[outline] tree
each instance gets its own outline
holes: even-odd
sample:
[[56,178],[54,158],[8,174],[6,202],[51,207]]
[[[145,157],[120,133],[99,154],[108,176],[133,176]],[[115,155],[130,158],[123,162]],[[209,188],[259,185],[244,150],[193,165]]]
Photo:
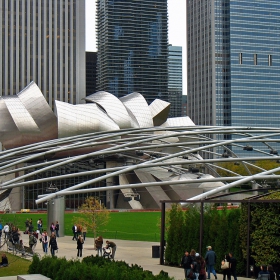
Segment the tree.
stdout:
[[99,199],[96,197],[89,197],[87,198],[86,198],[84,203],[79,207],[78,212],[80,213],[79,217],[75,217],[75,222],[77,225],[81,225],[85,227],[89,230],[93,232],[95,238],[97,237],[97,233],[101,226],[103,226],[107,224],[109,220],[109,211],[105,208],[104,204],[100,203]]

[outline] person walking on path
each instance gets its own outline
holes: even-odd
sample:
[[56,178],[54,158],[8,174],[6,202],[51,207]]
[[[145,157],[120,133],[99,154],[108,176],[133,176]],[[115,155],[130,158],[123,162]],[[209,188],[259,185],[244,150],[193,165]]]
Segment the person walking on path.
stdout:
[[102,257],[102,250],[103,242],[103,238],[104,237],[100,236],[96,239],[95,240],[95,246],[97,251],[97,255]]
[[224,263],[222,262],[227,262],[229,263],[229,267],[224,269],[223,270],[223,280],[226,280],[227,277],[227,280],[231,280],[231,274],[230,261],[230,257],[229,255],[225,255],[225,259],[221,262]]
[[82,257],[83,243],[84,243],[83,238],[81,235],[79,235],[77,241],[77,251],[78,249],[77,253],[77,257]]
[[114,258],[117,246],[116,245],[114,242],[107,240],[106,242],[106,246],[107,248],[111,248],[112,250],[112,254],[111,255],[113,260]]
[[197,261],[197,265],[199,268],[199,278],[197,279],[202,280],[206,280],[206,264],[204,258],[202,256],[198,256],[196,259]]
[[33,248],[37,242],[37,240],[35,236],[30,232],[29,233],[29,246],[32,250]]
[[51,255],[54,256],[55,256],[55,250],[59,249],[58,248],[56,238],[56,234],[55,236],[54,231],[51,235],[49,243],[49,246],[51,251]]
[[211,272],[214,276],[216,280],[217,278],[216,272],[214,268],[214,267],[216,263],[216,255],[214,251],[213,251],[211,246],[206,246],[207,250],[208,250],[205,256],[206,265],[207,269],[208,278],[206,279],[210,279],[210,274]]
[[85,225],[82,227],[83,232],[83,236],[84,242],[86,240],[87,228]]
[[49,238],[46,230],[44,230],[44,232],[42,234],[42,238],[43,252],[47,254],[48,250],[48,246]]
[[6,223],[3,229],[4,230],[5,238],[6,239],[7,239],[9,234],[10,228],[8,224],[9,223]]
[[60,238],[59,237],[59,225],[58,221],[56,221],[55,230],[56,233],[56,237]]
[[229,253],[230,259],[230,265],[231,275],[233,276],[234,280],[237,280],[236,269],[237,265],[237,261],[235,257],[234,257],[232,252]]
[[51,223],[50,229],[51,233],[54,233],[55,231],[55,227],[54,223]]
[[76,240],[77,242],[77,227],[75,223],[72,228],[73,236],[72,240]]
[[191,277],[189,277],[192,267],[193,260],[188,251],[186,250],[184,255],[183,256],[181,260],[181,265],[179,266],[183,267],[185,275],[185,279],[189,279]]

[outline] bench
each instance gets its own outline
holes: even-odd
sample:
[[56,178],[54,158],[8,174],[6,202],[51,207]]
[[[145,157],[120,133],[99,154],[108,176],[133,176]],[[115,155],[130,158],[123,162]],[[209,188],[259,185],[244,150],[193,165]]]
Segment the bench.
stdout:
[[10,241],[7,241],[7,251],[12,251],[14,254],[15,248],[14,244]]
[[24,256],[34,257],[32,256],[34,256],[34,252],[32,248],[25,246],[24,247]]
[[21,209],[21,213],[29,213],[30,211],[30,209]]

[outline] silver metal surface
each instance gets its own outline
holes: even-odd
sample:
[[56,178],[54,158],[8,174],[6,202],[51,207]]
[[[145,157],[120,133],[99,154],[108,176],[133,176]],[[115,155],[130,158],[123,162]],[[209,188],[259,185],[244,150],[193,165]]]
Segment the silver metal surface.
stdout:
[[37,142],[43,141],[51,139],[56,139],[58,135],[57,126],[57,119],[43,95],[41,91],[35,82],[31,82],[28,86],[18,93],[18,96],[23,105],[29,113],[39,128],[40,130],[40,135],[37,139]]
[[162,100],[156,99],[149,105],[150,110],[152,115],[153,121],[154,126],[159,126],[166,122],[170,109],[170,103]]
[[153,127],[153,121],[151,112],[149,107],[146,101],[142,95],[139,93],[135,92],[120,98],[120,100],[130,111],[135,117],[140,127]]
[[66,103],[60,101],[56,101],[56,106],[58,122],[58,136],[59,138],[93,132],[102,131],[119,130],[119,126],[96,104],[91,103],[87,104],[74,105]]
[[88,101],[94,102],[101,106],[101,107],[105,109],[108,116],[112,118],[121,129],[126,128],[130,128],[131,126],[131,122],[130,117],[125,107],[121,101],[115,96],[114,95],[104,91],[100,91],[100,92],[95,93],[86,97],[85,100]]

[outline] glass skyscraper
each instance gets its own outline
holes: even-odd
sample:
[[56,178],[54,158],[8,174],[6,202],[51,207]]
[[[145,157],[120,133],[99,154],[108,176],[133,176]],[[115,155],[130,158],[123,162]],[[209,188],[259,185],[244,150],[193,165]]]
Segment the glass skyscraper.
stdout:
[[97,65],[97,90],[107,91],[118,97],[124,96],[133,92],[140,92],[150,104],[156,97],[168,102],[168,41],[167,18],[167,0],[157,0],[153,1],[147,0],[97,0],[97,46],[98,50]]
[[169,52],[168,59],[168,98],[170,103],[171,103],[169,116],[172,117],[181,117],[182,115],[182,47],[180,46],[175,46],[169,45],[168,48]]
[[278,127],[280,116],[280,12],[280,0],[274,0],[267,1],[257,0],[187,0],[187,55],[188,89],[188,110],[190,118],[198,125],[247,126]]

